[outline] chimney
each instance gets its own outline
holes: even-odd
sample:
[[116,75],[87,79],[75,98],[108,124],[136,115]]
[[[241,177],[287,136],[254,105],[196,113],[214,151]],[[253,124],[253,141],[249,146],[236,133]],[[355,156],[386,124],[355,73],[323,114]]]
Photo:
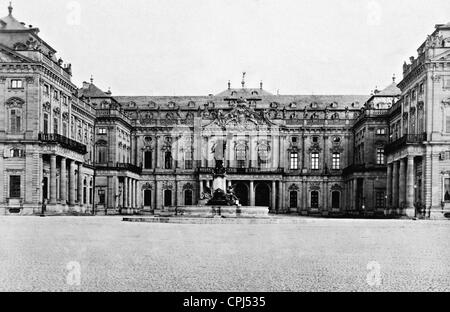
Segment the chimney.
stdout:
[[264,89],[263,88],[263,82],[261,80],[260,85],[260,90]]

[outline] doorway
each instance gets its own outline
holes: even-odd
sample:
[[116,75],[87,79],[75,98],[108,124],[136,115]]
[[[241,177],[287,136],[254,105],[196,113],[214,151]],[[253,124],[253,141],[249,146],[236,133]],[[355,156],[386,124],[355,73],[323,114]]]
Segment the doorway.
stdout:
[[245,182],[240,182],[236,184],[234,188],[235,194],[238,198],[239,199],[239,203],[243,206],[248,206],[249,204],[249,189]]
[[271,207],[272,209],[271,205],[270,196],[271,192],[270,188],[266,183],[262,182],[262,183],[257,184],[255,190],[255,205],[258,206],[267,207]]

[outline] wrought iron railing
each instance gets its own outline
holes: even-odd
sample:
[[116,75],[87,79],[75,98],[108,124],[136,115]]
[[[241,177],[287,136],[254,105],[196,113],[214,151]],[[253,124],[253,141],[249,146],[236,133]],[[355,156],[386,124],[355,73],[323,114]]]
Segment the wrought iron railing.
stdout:
[[412,144],[422,144],[427,138],[427,134],[425,133],[421,133],[423,134],[407,134],[400,138],[387,144],[385,147],[385,153],[388,154],[393,152],[407,145]]
[[59,134],[53,133],[39,133],[39,140],[43,142],[51,143],[55,143],[59,144],[64,147],[84,155],[85,154],[87,153],[87,149],[86,145],[83,144],[78,142]]
[[134,165],[135,164],[126,163],[112,162],[109,162],[105,163],[96,163],[95,165],[96,169],[109,170],[113,170],[128,171],[139,174],[142,172],[142,167]]
[[[284,172],[284,168],[241,168],[229,167],[225,169],[228,174],[283,174]],[[201,168],[197,168],[197,172],[202,174],[211,174],[214,172],[214,168],[208,167],[199,167]]]

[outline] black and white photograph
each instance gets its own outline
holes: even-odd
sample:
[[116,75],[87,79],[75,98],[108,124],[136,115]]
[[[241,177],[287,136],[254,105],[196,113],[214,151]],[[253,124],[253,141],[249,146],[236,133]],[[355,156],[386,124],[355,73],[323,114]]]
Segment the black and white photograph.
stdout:
[[0,0],[0,292],[91,293],[179,293],[172,303],[177,310],[277,309],[266,295],[280,293],[336,293],[450,292],[450,0],[383,0],[41,0]]

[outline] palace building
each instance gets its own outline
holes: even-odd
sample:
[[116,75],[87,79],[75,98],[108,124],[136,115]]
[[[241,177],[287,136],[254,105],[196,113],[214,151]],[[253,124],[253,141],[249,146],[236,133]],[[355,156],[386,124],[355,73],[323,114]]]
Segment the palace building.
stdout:
[[209,96],[115,96],[98,88],[92,79],[79,88],[71,82],[71,65],[56,57],[56,50],[40,37],[39,29],[19,22],[13,15],[11,5],[8,16],[0,19],[0,215],[59,214],[63,213],[107,215],[118,214],[159,214],[171,207],[197,204],[203,194],[212,187],[215,152],[222,147],[228,182],[244,206],[268,206],[271,212],[324,216],[423,216],[429,218],[439,218],[450,212],[450,24],[436,25],[433,32],[418,49],[418,55],[403,65],[403,79],[397,83],[395,77],[388,86],[369,95],[275,95],[265,90],[262,82],[255,88],[246,87],[245,74],[237,89],[229,82],[224,91]]

